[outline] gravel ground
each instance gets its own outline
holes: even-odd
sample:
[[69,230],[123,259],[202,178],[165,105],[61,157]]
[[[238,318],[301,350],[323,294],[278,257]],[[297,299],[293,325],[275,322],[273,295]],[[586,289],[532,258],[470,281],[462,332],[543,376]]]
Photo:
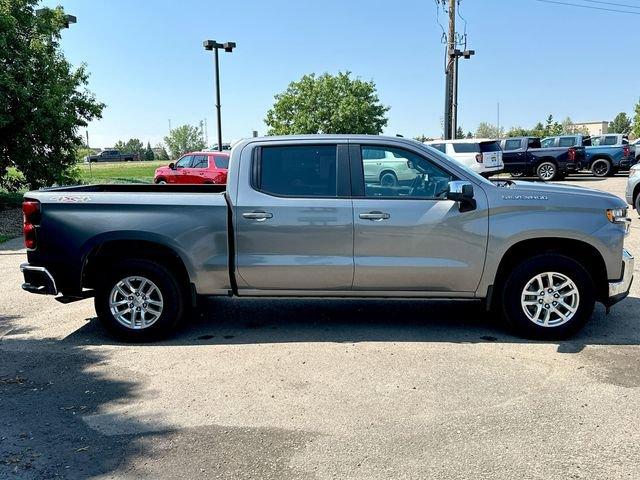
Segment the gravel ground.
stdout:
[[[606,314],[600,305],[584,330],[566,342],[534,342],[512,336],[473,303],[431,302],[416,300],[363,300],[221,299],[209,301],[188,325],[169,340],[142,346],[112,342],[96,321],[91,299],[62,306],[52,298],[23,293],[18,265],[26,259],[20,238],[0,246],[0,478],[21,480],[59,478],[82,479],[403,479],[640,479],[640,282],[636,281],[629,297]],[[565,182],[624,194],[624,176],[600,180],[580,176]],[[640,221],[635,213],[627,248],[640,253]]]

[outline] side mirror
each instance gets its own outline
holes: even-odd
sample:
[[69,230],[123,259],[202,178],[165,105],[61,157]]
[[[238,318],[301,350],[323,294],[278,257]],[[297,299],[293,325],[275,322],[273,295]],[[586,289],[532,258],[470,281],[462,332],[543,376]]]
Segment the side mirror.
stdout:
[[473,186],[471,183],[464,181],[450,181],[449,184],[449,188],[447,194],[447,199],[459,202],[469,201],[473,200],[474,196],[474,191]]
[[175,170],[176,169],[175,164],[176,163],[171,162],[168,166],[171,170]]

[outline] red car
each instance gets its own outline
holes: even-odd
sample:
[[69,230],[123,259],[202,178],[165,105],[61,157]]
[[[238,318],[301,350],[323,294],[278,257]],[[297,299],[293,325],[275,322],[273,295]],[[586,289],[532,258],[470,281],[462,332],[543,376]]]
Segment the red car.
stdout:
[[226,184],[229,159],[229,152],[192,152],[184,155],[174,163],[170,163],[168,167],[161,167],[155,170],[154,183],[159,184]]

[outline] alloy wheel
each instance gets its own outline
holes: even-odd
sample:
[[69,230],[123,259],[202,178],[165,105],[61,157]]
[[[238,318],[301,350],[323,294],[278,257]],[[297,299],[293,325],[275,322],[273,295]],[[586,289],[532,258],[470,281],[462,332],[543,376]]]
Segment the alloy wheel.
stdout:
[[564,274],[557,272],[545,272],[534,276],[525,286],[522,292],[521,299],[522,309],[529,320],[538,326],[549,327],[557,327],[568,322],[575,316],[580,304],[580,295],[577,286],[573,280]]
[[156,284],[147,278],[139,276],[130,276],[122,279],[114,285],[109,296],[109,306],[111,313],[118,323],[127,328],[135,330],[148,328],[156,322],[162,314],[164,304],[162,294]]

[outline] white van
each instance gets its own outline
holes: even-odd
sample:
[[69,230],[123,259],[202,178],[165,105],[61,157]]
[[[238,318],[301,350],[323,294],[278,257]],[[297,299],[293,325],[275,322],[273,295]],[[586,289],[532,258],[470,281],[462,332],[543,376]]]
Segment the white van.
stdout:
[[500,172],[504,169],[504,165],[502,157],[502,152],[498,140],[490,139],[477,139],[438,140],[423,142],[426,144],[438,150],[470,168],[477,173],[487,177]]

